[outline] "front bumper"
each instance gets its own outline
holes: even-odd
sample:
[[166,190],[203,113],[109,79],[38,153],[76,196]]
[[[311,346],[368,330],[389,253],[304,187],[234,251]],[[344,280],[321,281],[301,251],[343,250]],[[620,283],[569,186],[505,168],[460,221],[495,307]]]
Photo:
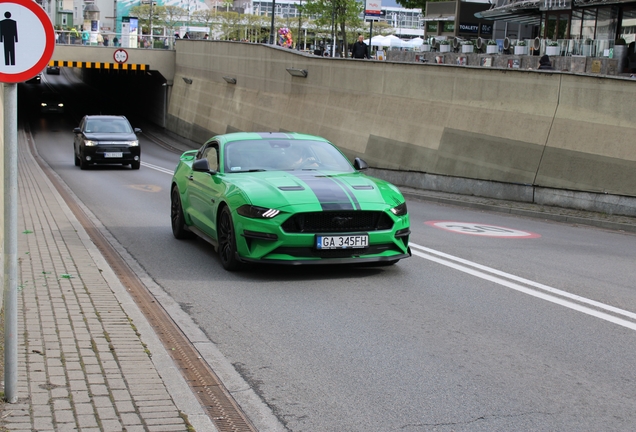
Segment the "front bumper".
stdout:
[[[116,164],[129,163],[140,160],[140,146],[108,145],[98,145],[96,146],[83,146],[81,154],[82,159],[91,164]],[[114,153],[121,153],[121,157],[108,157]]]
[[373,231],[342,233],[333,233],[339,235],[368,234],[368,246],[363,248],[331,249],[316,249],[316,235],[331,235],[327,232],[315,233],[288,233],[282,227],[284,221],[289,215],[280,218],[276,217],[272,219],[255,219],[243,217],[234,212],[233,219],[235,224],[237,252],[240,260],[247,262],[254,262],[298,265],[303,264],[347,264],[397,261],[412,256],[408,246],[409,230],[409,215],[397,216],[387,213],[394,223],[390,229]]

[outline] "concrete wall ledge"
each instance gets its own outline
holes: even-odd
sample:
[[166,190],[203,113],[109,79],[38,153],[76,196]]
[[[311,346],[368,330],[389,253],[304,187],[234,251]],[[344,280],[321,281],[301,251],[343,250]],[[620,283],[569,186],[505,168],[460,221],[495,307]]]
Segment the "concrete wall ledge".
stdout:
[[[609,215],[618,215],[636,217],[636,198],[615,195],[573,191],[538,187],[530,185],[523,185],[438,175],[418,172],[400,171],[370,168],[367,174],[389,181],[399,187],[408,187],[420,190],[472,196],[523,203],[528,203],[601,213]],[[474,204],[475,208],[487,208],[482,205]]]

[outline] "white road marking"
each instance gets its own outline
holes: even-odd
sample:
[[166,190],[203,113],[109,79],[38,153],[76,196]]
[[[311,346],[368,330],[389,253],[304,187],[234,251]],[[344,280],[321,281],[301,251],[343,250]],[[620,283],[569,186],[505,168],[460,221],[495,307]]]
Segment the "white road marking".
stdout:
[[174,170],[170,170],[165,168],[150,164],[142,161],[141,164],[143,166],[152,169],[157,170],[157,171],[172,175],[174,172]]
[[[417,256],[498,284],[515,290],[565,307],[580,312],[596,317],[632,330],[636,330],[636,323],[631,322],[623,319],[555,296],[556,295],[566,298],[636,320],[636,314],[631,312],[608,305],[532,281],[460,258],[416,244],[410,243],[409,245],[412,249],[412,253]],[[555,295],[550,295],[510,281],[518,282]]]

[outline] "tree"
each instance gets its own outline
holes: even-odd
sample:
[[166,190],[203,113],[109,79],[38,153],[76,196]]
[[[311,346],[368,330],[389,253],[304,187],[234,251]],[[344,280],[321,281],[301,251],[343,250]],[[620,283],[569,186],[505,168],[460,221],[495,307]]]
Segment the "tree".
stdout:
[[212,10],[208,9],[200,9],[202,10],[197,10],[193,12],[192,17],[195,22],[202,23],[204,26],[209,28],[210,37],[213,32],[214,25],[216,18],[216,12]]
[[361,25],[360,15],[362,14],[364,7],[363,3],[356,0],[309,0],[300,7],[303,14],[307,14],[314,18],[318,27],[327,26],[335,25],[336,40],[341,39],[344,43],[344,51],[348,53],[347,27],[356,27]]
[[397,3],[403,7],[409,9],[421,9],[423,13],[426,9],[426,5],[427,1],[430,2],[449,1],[447,0],[396,0]]
[[235,39],[240,40],[239,29],[241,21],[241,16],[236,12],[218,12],[217,16],[219,19],[222,34],[221,38],[226,40]]
[[174,29],[178,26],[184,21],[184,17],[187,16],[187,10],[183,8],[176,6],[164,6],[165,12],[164,16],[163,23],[170,31],[171,35],[175,33]]

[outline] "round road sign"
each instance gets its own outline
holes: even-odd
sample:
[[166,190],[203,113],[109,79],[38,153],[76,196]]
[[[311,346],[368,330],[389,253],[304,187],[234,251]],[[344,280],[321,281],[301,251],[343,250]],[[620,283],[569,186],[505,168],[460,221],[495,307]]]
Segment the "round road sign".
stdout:
[[32,0],[0,0],[0,82],[7,83],[15,83],[29,80],[42,72],[52,57],[55,45],[54,29],[49,17],[39,4]]
[[503,227],[479,223],[472,223],[448,221],[428,221],[426,224],[433,227],[457,233],[479,236],[504,238],[513,239],[540,238],[540,234]]
[[115,51],[113,55],[114,60],[119,64],[125,63],[128,59],[128,54],[126,50],[120,48]]

